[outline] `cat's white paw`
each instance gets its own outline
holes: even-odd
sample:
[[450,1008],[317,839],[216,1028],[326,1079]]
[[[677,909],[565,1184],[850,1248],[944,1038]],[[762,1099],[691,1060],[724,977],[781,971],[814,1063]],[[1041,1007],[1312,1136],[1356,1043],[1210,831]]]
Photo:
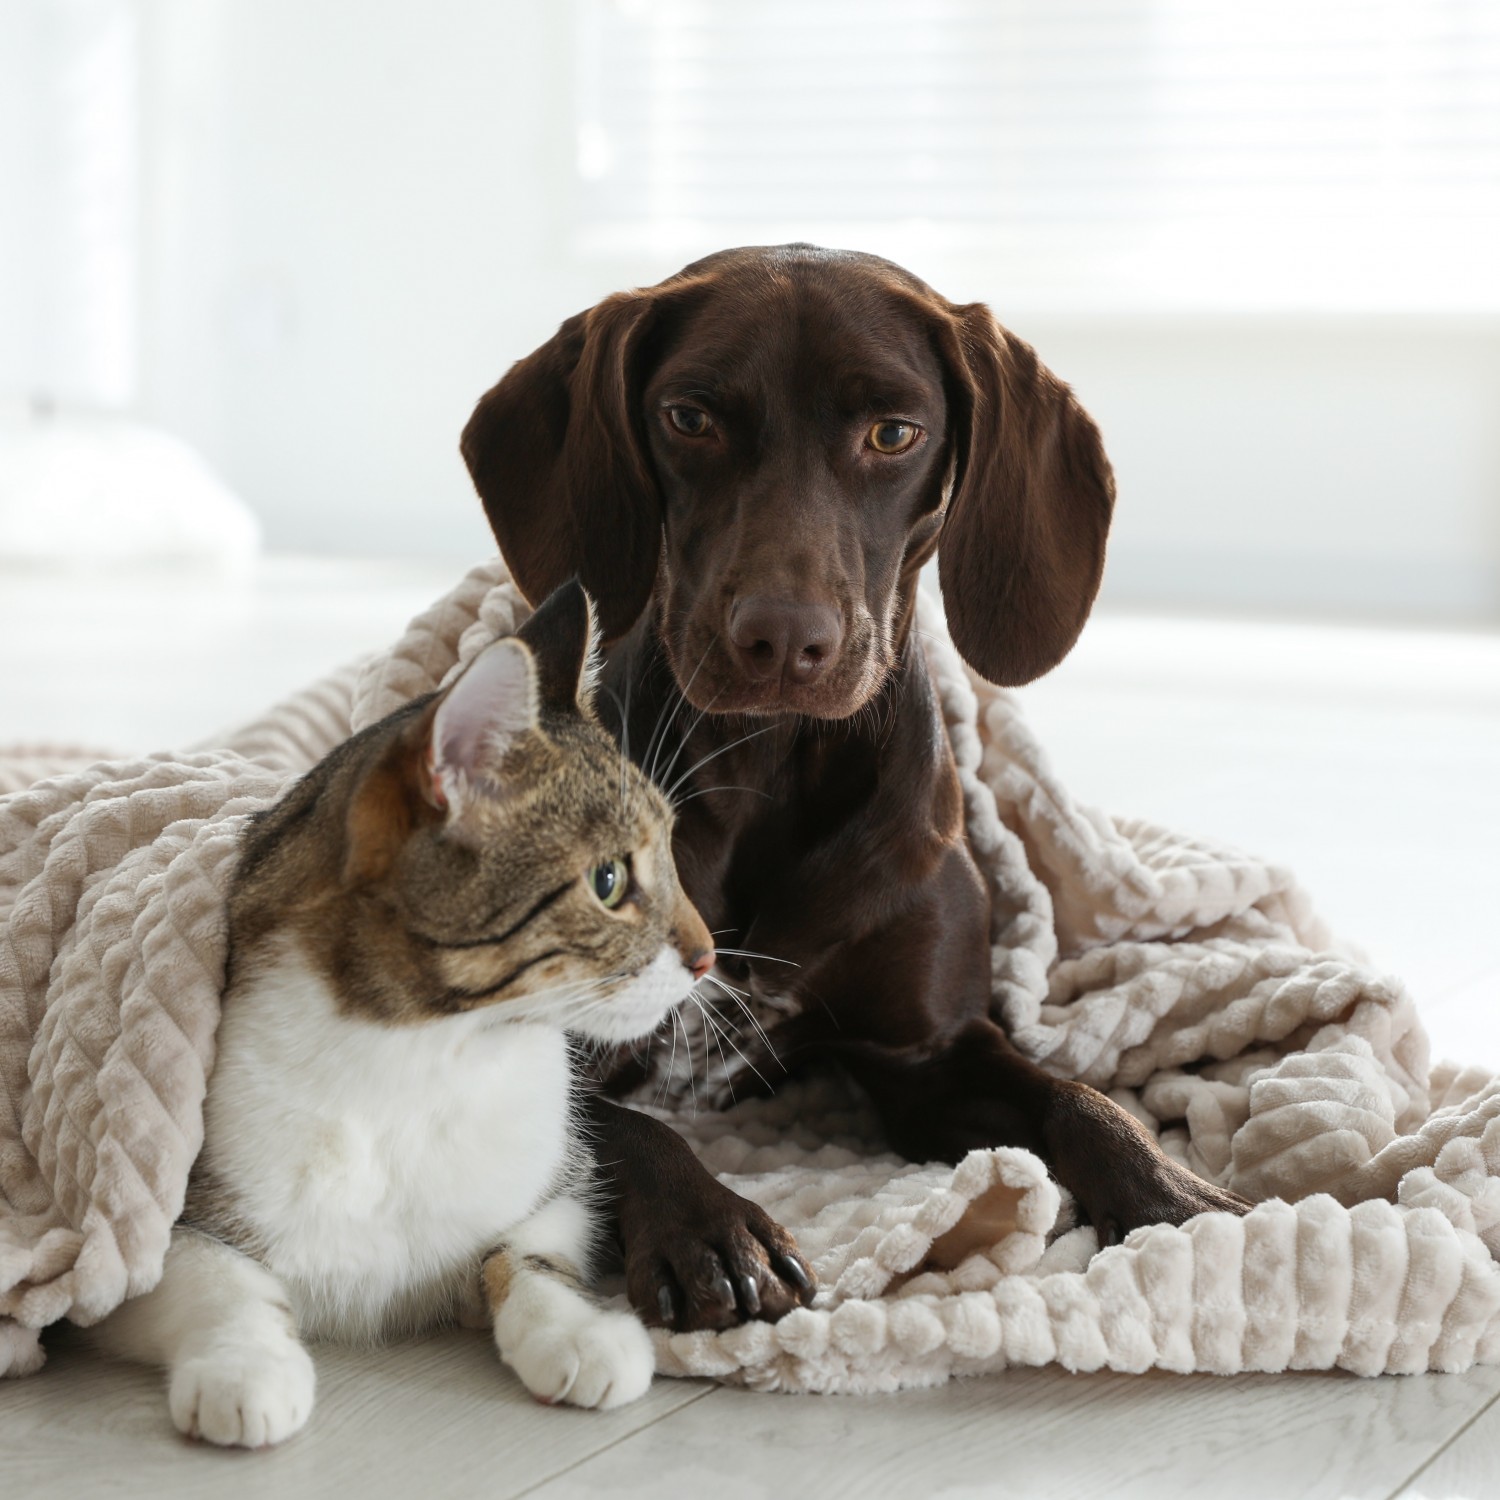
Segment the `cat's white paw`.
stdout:
[[631,1314],[586,1307],[562,1318],[552,1318],[525,1331],[513,1346],[502,1341],[502,1356],[536,1398],[547,1403],[561,1402],[587,1408],[614,1408],[639,1398],[648,1390],[656,1364],[650,1337],[641,1323]]
[[0,1318],[0,1378],[30,1375],[41,1369],[46,1359],[45,1351],[40,1344],[38,1331],[20,1326],[8,1318]]
[[303,1346],[288,1338],[274,1343],[218,1343],[179,1362],[170,1373],[169,1406],[173,1422],[181,1433],[223,1446],[266,1447],[283,1441],[305,1426],[313,1407],[316,1380],[312,1361]]

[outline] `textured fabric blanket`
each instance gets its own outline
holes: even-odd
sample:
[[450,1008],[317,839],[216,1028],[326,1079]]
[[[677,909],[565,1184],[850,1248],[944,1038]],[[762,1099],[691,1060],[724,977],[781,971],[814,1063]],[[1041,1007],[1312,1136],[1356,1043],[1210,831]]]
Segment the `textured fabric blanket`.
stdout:
[[[1010,695],[970,678],[925,600],[922,635],[965,786],[969,834],[994,891],[993,971],[997,1002],[1018,1045],[1047,1068],[1109,1090],[1195,1171],[1261,1202],[1247,1218],[1207,1214],[1181,1228],[1147,1227],[1101,1253],[1037,1158],[1011,1148],[974,1152],[957,1167],[910,1164],[884,1153],[868,1111],[837,1076],[815,1078],[721,1112],[679,1107],[667,1114],[716,1174],[769,1209],[797,1235],[822,1278],[815,1307],[722,1334],[657,1335],[659,1369],[779,1390],[862,1391],[923,1385],[1015,1364],[1221,1372],[1338,1367],[1364,1374],[1462,1369],[1500,1354],[1500,1077],[1475,1069],[1432,1067],[1410,996],[1332,940],[1289,875],[1248,856],[1077,806],[1054,778]],[[1,766],[0,896],[0,1373],[24,1374],[43,1362],[37,1331],[64,1316],[85,1325],[155,1284],[199,1144],[225,962],[224,898],[243,821],[342,738],[440,681],[525,614],[498,562],[475,570],[385,654],[322,683],[211,749],[92,764],[38,749]]]

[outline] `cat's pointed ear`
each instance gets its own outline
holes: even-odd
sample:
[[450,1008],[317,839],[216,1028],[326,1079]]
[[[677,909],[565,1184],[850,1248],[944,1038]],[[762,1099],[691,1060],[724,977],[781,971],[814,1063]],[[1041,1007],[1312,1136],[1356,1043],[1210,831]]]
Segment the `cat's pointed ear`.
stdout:
[[422,785],[423,795],[438,810],[458,807],[470,786],[486,780],[520,735],[537,727],[540,709],[539,674],[531,650],[515,638],[505,638],[485,648],[439,699],[430,721]]
[[513,637],[490,644],[390,747],[364,777],[351,799],[346,821],[345,885],[373,884],[387,875],[414,828],[422,823],[461,817],[475,787],[494,784],[497,765],[519,736],[536,727],[539,713],[537,675],[531,650]]
[[600,636],[597,612],[592,599],[575,576],[547,596],[517,634],[531,649],[536,663],[540,701],[546,709],[591,711],[595,680],[599,664]]

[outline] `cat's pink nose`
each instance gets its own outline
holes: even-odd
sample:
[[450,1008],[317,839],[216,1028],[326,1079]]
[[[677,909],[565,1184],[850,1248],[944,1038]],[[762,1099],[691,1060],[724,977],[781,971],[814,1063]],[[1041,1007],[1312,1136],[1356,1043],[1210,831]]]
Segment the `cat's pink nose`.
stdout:
[[713,967],[716,959],[715,950],[709,949],[701,951],[690,960],[688,964],[696,982],[704,978]]

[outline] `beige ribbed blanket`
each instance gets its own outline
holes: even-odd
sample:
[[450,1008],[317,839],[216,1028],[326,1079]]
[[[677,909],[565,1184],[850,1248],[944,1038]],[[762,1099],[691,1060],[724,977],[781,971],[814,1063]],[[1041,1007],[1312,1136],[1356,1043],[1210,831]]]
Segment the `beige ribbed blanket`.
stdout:
[[[1057,1361],[1070,1369],[1456,1371],[1500,1355],[1500,1077],[1428,1062],[1426,1040],[1406,991],[1334,943],[1289,875],[1252,857],[1078,806],[1053,776],[1010,695],[971,679],[924,600],[923,638],[964,782],[970,837],[993,886],[995,995],[1017,1044],[1050,1069],[1110,1090],[1195,1171],[1263,1202],[1245,1219],[1208,1214],[1181,1228],[1147,1227],[1100,1255],[1037,1158],[1018,1150],[975,1151],[958,1167],[911,1165],[883,1153],[863,1104],[834,1076],[796,1083],[772,1100],[670,1117],[711,1168],[794,1230],[823,1285],[815,1307],[723,1334],[657,1335],[659,1369],[782,1390],[860,1391],[939,1383],[953,1375]],[[1,767],[0,882],[0,1373],[23,1374],[42,1364],[37,1331],[63,1316],[87,1324],[155,1284],[201,1134],[224,966],[224,897],[243,819],[350,732],[433,685],[520,619],[526,608],[496,562],[476,570],[413,625],[392,651],[320,684],[212,749],[91,765],[39,751]]]

